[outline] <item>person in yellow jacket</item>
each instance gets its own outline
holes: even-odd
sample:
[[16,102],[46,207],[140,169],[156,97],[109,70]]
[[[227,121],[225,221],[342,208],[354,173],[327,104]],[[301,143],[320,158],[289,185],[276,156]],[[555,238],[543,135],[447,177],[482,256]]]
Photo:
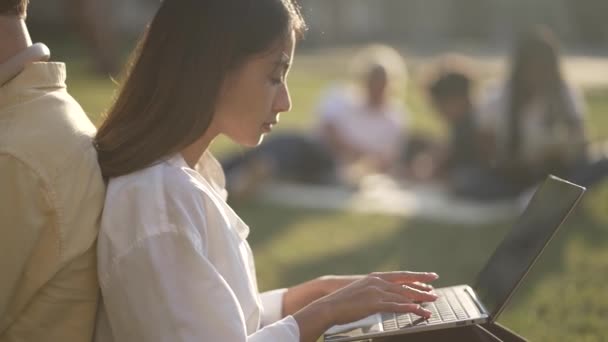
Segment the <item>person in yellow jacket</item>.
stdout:
[[0,341],[90,341],[93,335],[99,293],[96,266],[96,240],[105,191],[104,185],[91,139],[96,129],[79,105],[67,92],[65,83],[66,73],[64,63],[49,62],[50,51],[42,43],[32,44],[25,22],[27,0],[0,0]]

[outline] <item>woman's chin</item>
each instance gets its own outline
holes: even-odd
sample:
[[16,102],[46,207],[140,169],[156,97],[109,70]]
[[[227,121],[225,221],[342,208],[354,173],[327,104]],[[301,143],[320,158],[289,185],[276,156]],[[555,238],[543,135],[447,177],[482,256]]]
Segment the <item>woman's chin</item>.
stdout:
[[252,148],[257,146],[261,144],[264,139],[265,134],[260,134],[260,135],[247,139],[243,139],[239,141],[237,141],[238,144],[243,146],[245,147]]
[[266,133],[262,133],[262,134],[258,136],[258,138],[255,142],[251,147],[259,146],[263,141],[266,135]]

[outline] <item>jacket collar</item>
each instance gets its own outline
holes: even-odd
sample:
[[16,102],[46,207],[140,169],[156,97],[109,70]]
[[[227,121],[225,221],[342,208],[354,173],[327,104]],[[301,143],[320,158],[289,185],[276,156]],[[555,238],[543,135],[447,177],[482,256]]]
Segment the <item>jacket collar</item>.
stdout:
[[48,61],[50,57],[50,52],[47,46],[41,43],[36,43],[18,53],[0,65],[0,86],[2,86],[14,78],[23,71],[28,64],[35,62],[41,62]]

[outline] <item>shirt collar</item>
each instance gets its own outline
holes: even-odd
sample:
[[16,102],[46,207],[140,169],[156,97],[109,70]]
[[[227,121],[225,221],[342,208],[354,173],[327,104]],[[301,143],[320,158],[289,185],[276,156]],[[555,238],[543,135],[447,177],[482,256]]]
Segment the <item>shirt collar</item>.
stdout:
[[[6,82],[0,86],[0,107],[7,107],[21,101],[27,96],[31,96],[31,91],[41,89],[48,93],[49,89],[65,88],[66,73],[64,64],[57,62],[46,62],[34,61],[31,59],[23,59],[23,57],[15,56],[17,60],[11,59],[0,66],[8,69],[17,68],[17,74]],[[34,45],[27,49],[35,48]],[[9,61],[13,61],[8,65]],[[6,75],[10,75],[7,71]]]
[[41,43],[37,43],[28,47],[15,55],[0,65],[0,86],[4,85],[24,70],[27,65],[31,63],[48,61],[50,57],[50,52],[47,46]]
[[205,151],[194,169],[189,166],[180,153],[175,154],[166,159],[169,164],[180,169],[186,169],[187,171],[195,174],[197,178],[202,178],[201,182],[207,187],[211,187],[214,192],[221,198],[221,205],[231,224],[241,239],[246,239],[250,232],[249,228],[240,218],[226,202],[227,196],[227,192],[225,188],[225,177],[221,165],[213,155],[209,151]]
[[215,157],[209,151],[205,151],[194,168],[191,168],[184,159],[180,152],[171,156],[167,159],[168,163],[179,168],[186,168],[195,171],[214,187],[214,189],[224,200],[226,199],[225,180],[225,176],[222,167]]

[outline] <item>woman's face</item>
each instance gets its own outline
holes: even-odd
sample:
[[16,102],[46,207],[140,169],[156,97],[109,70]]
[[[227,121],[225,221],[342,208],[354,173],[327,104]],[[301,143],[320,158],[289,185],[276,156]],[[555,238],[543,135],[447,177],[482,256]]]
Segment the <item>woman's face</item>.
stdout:
[[547,87],[552,78],[550,78],[551,72],[547,66],[547,62],[542,60],[539,58],[529,59],[528,63],[524,66],[522,71],[523,75],[523,84],[526,89],[532,93],[536,93],[543,90],[543,88]]
[[278,122],[280,113],[289,111],[291,107],[291,101],[286,81],[287,75],[293,60],[295,44],[295,34],[291,33],[282,44],[277,45],[270,51],[253,57],[244,63],[240,68],[229,74],[223,85],[212,123],[212,128],[217,132],[225,135],[241,145],[253,147],[262,142],[264,134],[269,133]]
[[385,102],[386,98],[386,94],[388,83],[388,77],[386,69],[382,67],[376,66],[370,70],[366,80],[366,84],[368,93],[368,97],[369,101],[372,105],[381,105]]

